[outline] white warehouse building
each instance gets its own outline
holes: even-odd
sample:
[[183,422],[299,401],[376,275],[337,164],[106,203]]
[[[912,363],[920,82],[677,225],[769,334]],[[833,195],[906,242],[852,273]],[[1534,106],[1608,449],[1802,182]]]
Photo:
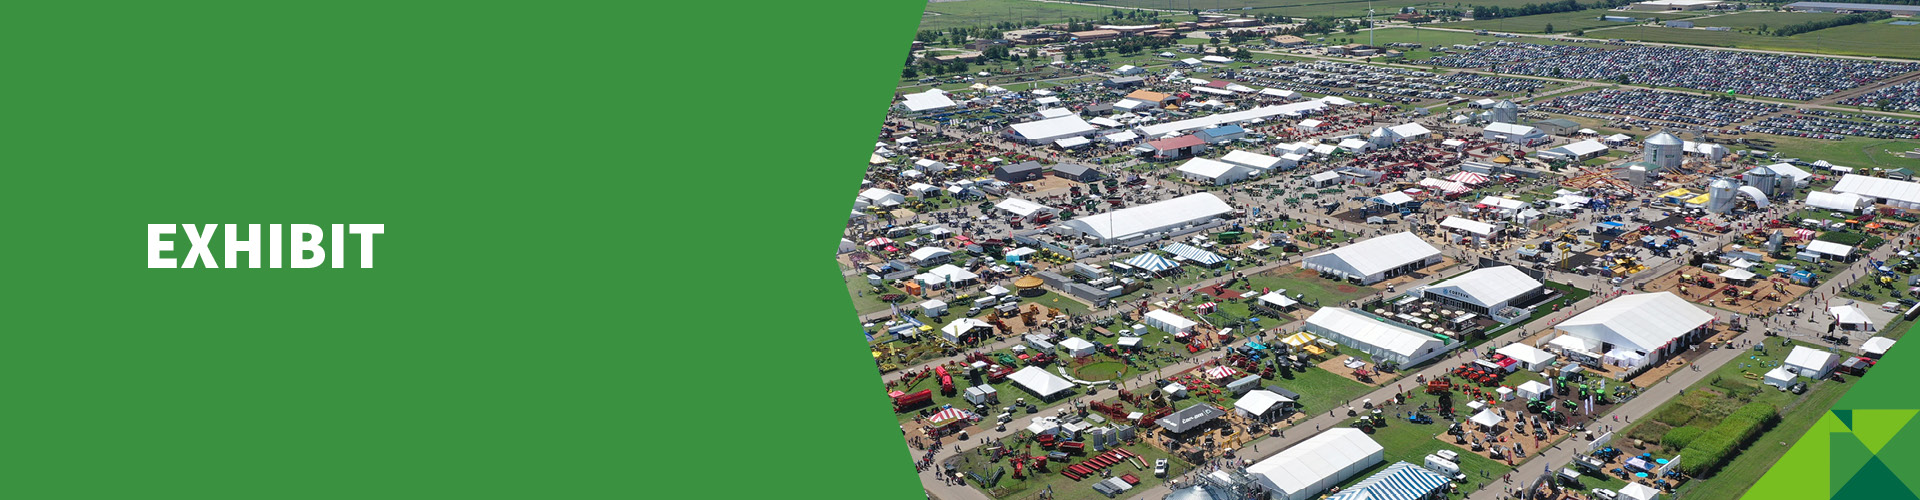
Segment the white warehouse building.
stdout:
[[1318,310],[1306,320],[1303,330],[1367,353],[1377,362],[1390,361],[1406,366],[1411,366],[1443,354],[1448,350],[1445,343],[1429,333],[1384,321],[1350,309],[1335,307],[1326,307]]

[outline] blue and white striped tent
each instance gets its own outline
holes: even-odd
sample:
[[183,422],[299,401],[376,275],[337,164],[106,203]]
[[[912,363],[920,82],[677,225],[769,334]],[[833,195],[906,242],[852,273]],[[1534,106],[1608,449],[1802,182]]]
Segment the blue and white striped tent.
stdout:
[[1226,261],[1224,257],[1205,250],[1182,243],[1172,243],[1165,246],[1161,249],[1178,257],[1206,266],[1210,266]]
[[1125,261],[1124,264],[1152,272],[1157,273],[1176,268],[1179,264],[1169,259],[1150,253],[1145,253]]
[[1390,465],[1381,471],[1359,482],[1349,489],[1330,496],[1325,500],[1422,500],[1447,483],[1447,478],[1438,473],[1408,462],[1401,461]]

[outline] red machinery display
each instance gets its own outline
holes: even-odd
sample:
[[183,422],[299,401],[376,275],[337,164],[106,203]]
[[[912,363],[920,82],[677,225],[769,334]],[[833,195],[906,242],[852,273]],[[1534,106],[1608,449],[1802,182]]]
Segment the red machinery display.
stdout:
[[903,412],[931,402],[933,394],[932,389],[927,389],[916,392],[898,395],[893,397],[895,412]]

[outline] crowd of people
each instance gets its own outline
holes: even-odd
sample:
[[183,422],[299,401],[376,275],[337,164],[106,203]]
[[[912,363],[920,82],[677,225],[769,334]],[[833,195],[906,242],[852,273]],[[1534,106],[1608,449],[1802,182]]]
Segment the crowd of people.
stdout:
[[1604,90],[1556,98],[1539,105],[1538,109],[1583,117],[1598,118],[1612,118],[1596,114],[1602,113],[1704,127],[1723,128],[1761,116],[1786,110],[1784,105],[1642,89]]

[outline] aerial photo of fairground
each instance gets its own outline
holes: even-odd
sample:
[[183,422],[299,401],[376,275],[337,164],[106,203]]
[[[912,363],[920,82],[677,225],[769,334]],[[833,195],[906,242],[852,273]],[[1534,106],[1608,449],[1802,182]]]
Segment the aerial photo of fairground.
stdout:
[[863,182],[846,188],[851,203],[836,257],[885,397],[896,413],[905,448],[930,498],[945,500],[1126,499],[1162,500],[1737,499],[1908,331],[1920,309],[1915,234],[1920,198],[1920,6],[1889,4],[1480,0],[1472,5],[1404,0],[1251,3],[1247,0],[936,0],[928,4],[875,142]]

